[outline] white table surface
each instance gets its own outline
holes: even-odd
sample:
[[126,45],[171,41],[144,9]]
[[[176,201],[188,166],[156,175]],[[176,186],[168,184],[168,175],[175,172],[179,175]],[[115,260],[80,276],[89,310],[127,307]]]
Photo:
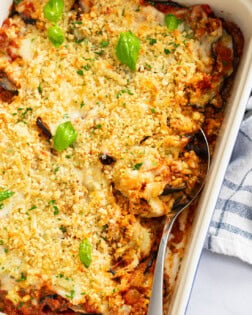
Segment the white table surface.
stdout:
[[214,254],[204,250],[200,262],[197,274],[195,280],[187,310],[186,315],[252,315],[252,266],[242,262],[235,258]]

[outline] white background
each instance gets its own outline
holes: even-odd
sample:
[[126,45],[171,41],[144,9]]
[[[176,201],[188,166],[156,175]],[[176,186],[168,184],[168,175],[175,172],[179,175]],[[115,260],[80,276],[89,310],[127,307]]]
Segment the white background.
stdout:
[[197,274],[195,280],[187,310],[186,315],[252,315],[252,266],[242,262],[235,258],[214,254],[204,250],[200,262]]

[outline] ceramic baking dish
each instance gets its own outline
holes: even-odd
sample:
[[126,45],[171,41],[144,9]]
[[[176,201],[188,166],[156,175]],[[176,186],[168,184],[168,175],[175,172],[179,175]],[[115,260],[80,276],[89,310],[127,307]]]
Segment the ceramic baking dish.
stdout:
[[252,0],[221,0],[209,0],[205,1],[191,0],[192,1],[185,0],[176,2],[190,5],[208,3],[217,15],[234,22],[241,28],[245,41],[244,52],[236,75],[234,85],[226,109],[225,118],[221,130],[207,181],[198,206],[196,212],[195,218],[191,232],[184,259],[179,273],[174,292],[169,308],[168,315],[181,315],[185,314],[197,268],[204,242],[217,199],[218,195],[231,154],[245,109],[252,85]]
[[[244,35],[245,41],[244,53],[236,76],[230,99],[227,105],[226,114],[213,160],[208,178],[197,209],[195,219],[183,262],[179,273],[174,292],[169,308],[168,315],[181,315],[185,313],[196,270],[208,228],[218,195],[225,172],[235,141],[243,115],[248,97],[250,92],[252,79],[252,0],[233,0],[232,3],[227,0],[209,0],[205,1],[193,0],[183,0],[178,2],[190,5],[204,3],[209,4],[216,14],[234,22],[239,25]],[[0,25],[7,16],[12,0],[2,0],[0,3]]]

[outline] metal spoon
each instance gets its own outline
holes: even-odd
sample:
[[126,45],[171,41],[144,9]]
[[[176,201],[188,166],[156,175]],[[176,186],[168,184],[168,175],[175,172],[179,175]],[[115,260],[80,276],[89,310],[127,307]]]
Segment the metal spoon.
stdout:
[[152,293],[148,310],[148,315],[163,315],[163,287],[164,267],[165,257],[168,239],[173,225],[179,214],[191,204],[196,198],[203,187],[205,178],[208,172],[210,163],[210,155],[208,143],[205,134],[201,128],[194,138],[195,143],[191,143],[191,147],[195,146],[196,147],[195,151],[201,161],[203,167],[201,180],[196,184],[191,194],[190,200],[185,204],[181,205],[177,205],[166,217],[163,232],[160,243],[157,256],[155,269],[152,288]]

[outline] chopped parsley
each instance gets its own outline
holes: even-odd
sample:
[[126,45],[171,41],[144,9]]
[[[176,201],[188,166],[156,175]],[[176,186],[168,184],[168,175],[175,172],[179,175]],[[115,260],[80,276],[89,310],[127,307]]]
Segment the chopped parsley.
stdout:
[[130,95],[134,95],[134,93],[133,93],[128,89],[122,89],[124,90],[120,90],[117,94],[116,96],[118,99],[121,95],[126,93]]
[[43,92],[41,85],[39,85],[37,89],[40,94],[42,94],[42,90]]
[[78,75],[83,76],[84,74],[83,70],[80,69],[76,71]]
[[88,64],[87,63],[84,67],[83,65],[83,69],[87,71],[92,67]]
[[75,39],[74,43],[75,42],[77,44],[81,44],[85,39],[84,38],[82,39]]
[[167,55],[171,53],[171,50],[170,50],[166,48],[165,47],[164,52],[166,55]]
[[57,206],[53,206],[54,210],[53,214],[56,215],[60,214],[59,213],[59,210]]
[[21,271],[21,275],[20,278],[15,281],[18,282],[25,281],[27,278],[26,274],[22,272]]
[[38,207],[34,205],[29,209],[27,210],[30,211],[31,211],[37,208]]
[[133,166],[133,170],[139,170],[143,164],[144,163],[138,163]]
[[78,21],[77,20],[70,22],[73,24],[77,24],[81,25],[82,23],[82,21]]
[[145,68],[149,70],[153,69],[152,68],[150,64],[146,63],[145,64]]
[[109,45],[109,41],[103,40],[102,42],[101,40],[100,46],[103,48],[107,47]]
[[4,191],[0,191],[0,201],[3,201],[9,198],[14,195],[14,192],[7,190],[2,190]]
[[71,290],[69,295],[67,295],[64,297],[71,299],[73,299],[75,294],[75,291],[73,290]]
[[149,44],[152,45],[156,44],[157,43],[157,39],[153,38],[150,38],[149,40]]
[[94,53],[100,56],[104,53],[104,50],[102,49],[99,51],[95,51]]
[[55,200],[53,200],[49,201],[49,204],[52,205],[52,206],[54,210],[53,214],[56,215],[60,214],[59,213],[59,210],[57,206],[55,204]]
[[101,129],[102,127],[102,125],[100,124],[96,124],[98,125],[94,126],[94,129]]
[[59,171],[60,167],[59,166],[54,169],[54,173],[57,173]]
[[59,229],[63,232],[61,233],[66,233],[67,232],[67,228],[63,225],[61,225]]

